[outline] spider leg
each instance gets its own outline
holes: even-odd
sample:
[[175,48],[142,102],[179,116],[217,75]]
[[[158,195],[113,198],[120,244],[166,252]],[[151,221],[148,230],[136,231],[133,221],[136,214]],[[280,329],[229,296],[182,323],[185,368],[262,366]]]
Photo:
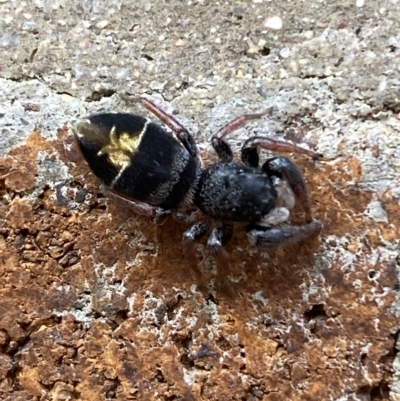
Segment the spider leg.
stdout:
[[257,168],[259,160],[258,151],[258,147],[271,151],[286,153],[297,153],[304,154],[310,156],[314,160],[322,159],[322,155],[299,146],[291,143],[270,138],[260,136],[256,136],[248,139],[244,144],[241,153],[241,158],[244,164],[253,167]]
[[224,137],[228,135],[235,130],[241,127],[248,121],[258,119],[266,115],[272,115],[273,108],[271,107],[259,113],[246,114],[236,118],[225,125],[216,133],[213,137],[219,140],[223,139]]
[[[297,200],[301,203],[306,215],[306,222],[310,223],[312,220],[311,208],[306,185],[301,171],[296,164],[289,159],[284,157],[276,157],[266,161],[261,169],[270,176],[276,176],[280,178],[284,178],[290,186]],[[265,137],[257,136],[248,139],[243,146],[241,156],[243,163],[249,166],[257,168],[259,162],[258,147],[272,151],[281,152],[293,152],[308,155],[314,160],[320,159],[322,155],[296,145],[287,142]]]
[[206,223],[199,222],[190,227],[183,235],[182,239],[184,256],[188,261],[190,266],[195,273],[198,280],[201,284],[202,276],[197,263],[194,246],[194,241],[199,239],[203,236],[210,231],[210,227]]
[[301,171],[295,163],[286,157],[275,157],[267,160],[262,167],[262,171],[266,172],[268,176],[275,176],[280,178],[284,178],[292,190],[296,198],[301,204],[305,213],[305,220],[309,224],[312,220],[311,206],[306,184]]
[[223,226],[214,228],[211,233],[209,238],[207,244],[217,263],[217,267],[218,273],[219,278],[217,282],[217,289],[229,294],[230,292],[230,287],[228,281],[228,277],[230,270],[229,259],[229,255],[223,247],[231,238],[233,234],[233,223],[224,223]]
[[164,111],[151,101],[145,98],[139,97],[133,97],[126,95],[121,95],[121,98],[126,101],[141,103],[143,106],[157,117],[165,124],[175,133],[177,138],[187,150],[191,156],[197,159],[199,167],[203,165],[202,160],[199,153],[198,148],[192,136],[181,123],[180,123],[172,116]]
[[260,113],[247,114],[236,118],[222,127],[217,133],[212,136],[211,142],[214,149],[222,162],[230,162],[233,158],[233,154],[231,149],[227,142],[222,139],[235,130],[241,127],[248,121],[258,119],[266,115],[271,115],[273,108],[270,108]]
[[251,244],[261,247],[276,247],[282,245],[294,244],[306,239],[311,236],[319,233],[322,228],[321,222],[315,220],[304,225],[294,226],[283,226],[275,228],[268,228],[257,225],[248,226],[246,230],[248,238]]
[[140,215],[148,217],[159,217],[170,213],[170,211],[137,200],[128,198],[124,196],[120,195],[109,188],[104,187],[103,190],[106,196],[117,201],[119,203],[129,208],[135,212],[133,213]]

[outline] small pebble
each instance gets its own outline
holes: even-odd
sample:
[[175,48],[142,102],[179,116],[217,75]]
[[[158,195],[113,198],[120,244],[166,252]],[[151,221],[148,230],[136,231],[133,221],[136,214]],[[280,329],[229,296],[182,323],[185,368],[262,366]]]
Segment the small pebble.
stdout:
[[263,39],[262,40],[261,38],[257,44],[258,47],[261,48],[262,48],[266,45],[267,41]]
[[274,16],[269,18],[264,21],[264,26],[268,28],[276,30],[280,30],[282,28],[283,24],[282,19],[278,16]]
[[285,79],[289,76],[287,71],[285,69],[281,68],[279,71],[279,75],[280,79]]
[[62,94],[61,96],[61,100],[66,103],[68,103],[74,100],[75,98],[67,94]]
[[309,30],[304,32],[304,35],[307,39],[311,39],[315,36],[314,35],[313,31]]
[[127,77],[129,73],[129,69],[127,68],[122,68],[120,69],[116,72],[115,77],[118,79],[123,79]]
[[185,41],[181,39],[180,39],[175,42],[175,46],[180,47],[184,46],[185,45]]
[[382,80],[382,82],[381,80],[378,87],[378,91],[381,92],[385,91],[387,87],[387,82],[386,80]]
[[279,55],[283,58],[285,59],[289,57],[291,52],[290,53],[290,49],[286,48],[284,48],[280,50]]
[[255,45],[251,43],[250,42],[249,47],[247,50],[247,54],[257,54],[259,52],[259,48]]
[[103,20],[99,22],[96,25],[96,27],[99,29],[104,29],[109,23],[109,21],[105,20]]

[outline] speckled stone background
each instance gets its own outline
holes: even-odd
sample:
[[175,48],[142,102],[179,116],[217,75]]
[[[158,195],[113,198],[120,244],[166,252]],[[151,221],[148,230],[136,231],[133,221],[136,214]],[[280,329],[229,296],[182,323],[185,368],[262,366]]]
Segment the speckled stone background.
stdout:
[[[400,400],[399,304],[400,170],[400,4],[399,0],[271,1],[182,1],[108,0],[74,1],[40,0],[24,1],[0,0],[0,399],[9,401],[48,400],[148,400],[339,401]],[[223,278],[202,240],[195,250],[207,289],[202,291],[182,254],[181,234],[202,215],[194,213],[153,220],[140,217],[103,196],[99,184],[80,157],[66,126],[69,120],[91,112],[113,110],[148,113],[122,101],[118,94],[126,92],[147,96],[181,121],[196,136],[206,163],[214,159],[208,140],[212,133],[235,116],[276,106],[272,116],[250,124],[231,137],[236,151],[249,135],[263,134],[291,141],[326,155],[319,163],[294,155],[304,172],[311,193],[313,214],[325,225],[320,237],[306,243],[270,251],[252,248],[240,226],[226,249],[231,257],[231,294],[214,290]]]

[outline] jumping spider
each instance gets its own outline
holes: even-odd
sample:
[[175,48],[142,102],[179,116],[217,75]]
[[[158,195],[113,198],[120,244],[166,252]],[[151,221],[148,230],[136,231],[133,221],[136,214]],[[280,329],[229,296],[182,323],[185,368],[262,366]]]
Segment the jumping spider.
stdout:
[[[321,155],[296,145],[262,136],[252,137],[245,141],[241,151],[242,164],[234,162],[232,150],[224,138],[250,120],[256,120],[271,111],[244,115],[228,123],[212,136],[211,143],[220,160],[208,167],[204,167],[196,144],[190,133],[173,117],[145,98],[129,99],[140,103],[169,127],[172,133],[166,131],[158,125],[141,116],[127,113],[105,113],[90,116],[72,123],[71,127],[84,157],[94,173],[108,189],[109,195],[129,205],[136,213],[152,217],[177,208],[184,203],[193,203],[206,215],[221,223],[212,229],[204,222],[196,223],[183,234],[183,242],[190,259],[194,260],[193,241],[211,232],[208,243],[218,261],[226,266],[227,260],[223,247],[232,238],[234,221],[245,223],[248,238],[253,245],[268,247],[299,242],[320,231],[323,225],[317,220],[313,220],[306,185],[299,167],[288,158],[280,156],[269,159],[259,167],[258,148],[279,152],[296,152],[318,159]],[[289,219],[288,208],[293,207],[295,199],[301,204],[305,213],[305,223],[301,225],[278,225]],[[282,181],[287,183],[292,191],[282,191]],[[285,207],[276,207],[281,203]]]

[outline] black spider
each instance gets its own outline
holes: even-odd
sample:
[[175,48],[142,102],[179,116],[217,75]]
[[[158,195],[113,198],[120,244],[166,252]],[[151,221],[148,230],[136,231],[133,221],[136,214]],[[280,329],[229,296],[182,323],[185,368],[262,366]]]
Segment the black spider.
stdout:
[[[234,162],[232,150],[224,138],[250,120],[258,119],[271,111],[244,115],[230,122],[212,136],[211,143],[219,158],[218,162],[208,167],[204,167],[196,144],[193,138],[181,124],[150,101],[143,98],[134,98],[161,120],[172,130],[172,134],[142,116],[124,113],[108,113],[93,115],[70,124],[84,157],[94,173],[106,186],[110,195],[130,206],[136,213],[152,217],[177,208],[183,203],[193,203],[206,215],[221,223],[212,229],[203,222],[196,223],[182,235],[187,254],[192,261],[194,257],[193,241],[210,232],[208,243],[221,263],[227,263],[223,248],[233,235],[233,222],[245,223],[248,238],[252,244],[264,247],[295,243],[321,231],[322,223],[312,219],[310,203],[302,173],[296,164],[288,158],[280,156],[271,158],[259,167],[258,148],[281,152],[298,152],[318,160],[321,155],[296,145],[262,136],[251,137],[244,144],[241,151],[242,164]],[[295,199],[301,204],[305,213],[305,223],[301,225],[281,225],[290,218],[288,209],[294,206]]]

